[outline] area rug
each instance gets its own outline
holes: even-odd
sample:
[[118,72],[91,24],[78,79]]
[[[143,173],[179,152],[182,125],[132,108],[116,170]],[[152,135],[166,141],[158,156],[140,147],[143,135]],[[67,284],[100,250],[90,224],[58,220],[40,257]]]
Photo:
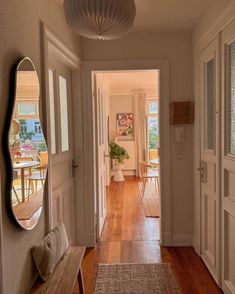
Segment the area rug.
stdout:
[[[153,181],[151,182],[147,182],[146,185],[145,192],[142,201],[144,212],[146,217],[153,217],[157,218],[160,217],[160,203],[159,198],[158,191],[156,191],[154,182]],[[139,187],[139,191],[141,192],[142,186],[143,185],[140,181],[140,183],[138,183]]]
[[98,270],[95,290],[94,294],[112,294],[114,293],[123,294],[180,294],[181,292],[177,284],[172,271],[170,264],[124,264],[110,265],[100,264],[98,266]]

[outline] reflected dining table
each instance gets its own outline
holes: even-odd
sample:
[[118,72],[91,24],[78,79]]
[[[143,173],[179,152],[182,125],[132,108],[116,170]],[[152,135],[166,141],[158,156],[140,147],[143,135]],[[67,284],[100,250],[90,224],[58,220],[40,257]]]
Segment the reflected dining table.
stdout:
[[21,182],[22,198],[22,202],[25,202],[25,171],[27,168],[30,172],[32,168],[37,166],[41,163],[38,161],[26,161],[28,162],[24,162],[14,163],[13,165],[13,169],[16,170],[20,170],[21,178]]
[[159,158],[155,159],[150,160],[150,163],[153,165],[158,166],[159,164]]

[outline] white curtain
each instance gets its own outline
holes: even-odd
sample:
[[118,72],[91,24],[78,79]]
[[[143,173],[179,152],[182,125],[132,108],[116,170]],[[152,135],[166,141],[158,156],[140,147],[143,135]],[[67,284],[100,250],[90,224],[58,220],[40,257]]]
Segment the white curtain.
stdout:
[[146,154],[147,143],[146,136],[146,94],[144,90],[140,89],[141,90],[135,90],[134,93],[134,125],[135,129],[136,159],[136,176],[139,177],[140,173],[139,162],[145,160]]

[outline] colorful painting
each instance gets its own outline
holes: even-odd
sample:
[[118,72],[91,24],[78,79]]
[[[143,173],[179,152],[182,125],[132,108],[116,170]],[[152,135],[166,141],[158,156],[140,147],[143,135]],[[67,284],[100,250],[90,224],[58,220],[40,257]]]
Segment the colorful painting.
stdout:
[[133,136],[134,134],[134,114],[132,113],[118,113],[117,116],[117,135],[120,136]]

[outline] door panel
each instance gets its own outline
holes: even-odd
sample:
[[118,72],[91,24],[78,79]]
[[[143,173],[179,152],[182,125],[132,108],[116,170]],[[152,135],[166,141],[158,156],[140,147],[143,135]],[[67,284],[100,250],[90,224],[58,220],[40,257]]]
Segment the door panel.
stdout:
[[107,139],[106,126],[106,121],[105,123],[106,115],[106,98],[104,90],[102,88],[102,79],[98,75],[94,75],[94,93],[96,117],[96,146],[98,146],[97,151],[97,179],[98,177],[97,186],[97,212],[98,234],[98,238],[101,235],[106,216],[106,165],[107,167],[106,160]]
[[57,60],[50,58],[49,61],[49,74],[50,126],[51,165],[52,207],[52,226],[54,227],[61,221],[63,221],[71,244],[75,243],[75,199],[74,192],[73,161],[74,157],[73,136],[72,96],[72,73],[67,67]]
[[230,294],[235,293],[235,232],[235,156],[235,21],[224,30],[222,37],[222,112],[222,190],[222,285],[224,292]]
[[219,283],[220,271],[220,245],[219,247],[220,239],[220,183],[219,152],[220,148],[219,141],[219,75],[219,40],[215,39],[208,47],[203,50],[200,57],[200,64],[201,84],[200,88],[201,100],[201,179],[201,208],[202,212],[201,216],[202,234],[202,257],[204,261],[215,280]]

